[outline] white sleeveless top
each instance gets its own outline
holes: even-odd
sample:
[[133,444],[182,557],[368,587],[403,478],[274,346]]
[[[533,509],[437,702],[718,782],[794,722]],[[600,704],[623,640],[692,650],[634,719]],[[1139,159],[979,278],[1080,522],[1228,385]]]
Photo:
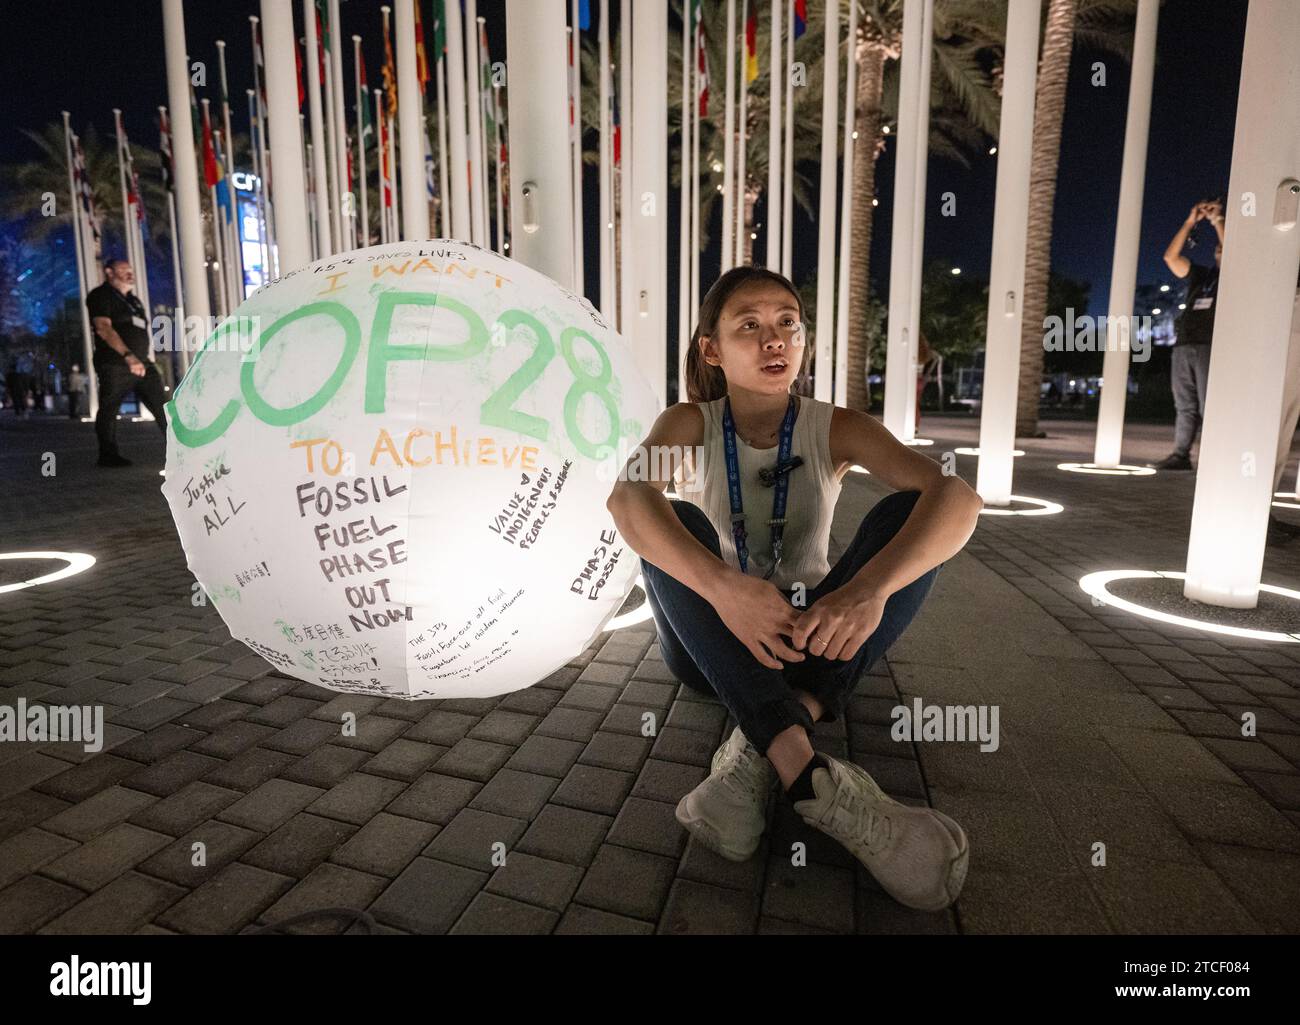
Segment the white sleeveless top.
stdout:
[[[798,581],[811,589],[829,573],[828,548],[834,507],[841,491],[830,452],[830,430],[834,404],[800,396],[790,452],[803,458],[803,464],[790,472],[781,564],[770,579],[775,586],[789,590]],[[732,531],[722,424],[724,398],[697,404],[705,418],[699,463],[688,457],[674,478],[677,495],[701,508],[719,534],[722,556],[728,564],[740,568]],[[748,549],[748,574],[762,578],[772,563],[771,528],[767,521],[772,515],[774,488],[759,483],[759,468],[776,466],[779,446],[764,449],[753,449],[737,435],[737,452]]]

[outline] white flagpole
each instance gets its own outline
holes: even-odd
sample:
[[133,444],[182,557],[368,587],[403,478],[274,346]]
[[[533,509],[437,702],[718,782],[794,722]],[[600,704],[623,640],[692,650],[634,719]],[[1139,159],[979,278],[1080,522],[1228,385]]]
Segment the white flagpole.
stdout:
[[88,415],[92,419],[98,412],[98,397],[97,376],[93,368],[93,344],[88,311],[86,305],[87,286],[85,254],[87,246],[83,240],[82,223],[82,202],[77,188],[75,176],[69,112],[64,110],[62,114],[65,131],[65,151],[73,220],[74,244],[77,268],[83,340],[83,364],[89,383],[89,398]]
[[837,288],[834,401],[836,405],[847,406],[848,374],[848,344],[849,274],[851,251],[851,232],[853,201],[854,142],[855,138],[857,0],[849,0],[847,61],[846,61],[843,184],[841,199],[838,281]]
[[351,194],[348,170],[348,152],[342,50],[342,39],[339,0],[328,0],[327,11],[330,26],[329,37],[331,41],[329,65],[333,113],[332,132],[336,162],[337,193],[336,204],[339,209],[340,233],[340,250],[347,251],[356,248],[356,199]]
[[402,203],[402,238],[407,240],[428,238],[429,223],[424,164],[424,131],[422,103],[416,58],[414,11],[414,0],[395,0],[395,34],[399,112]]
[[262,136],[264,129],[257,114],[257,97],[254,89],[247,89],[250,129],[256,131],[256,137],[251,139],[251,156],[254,168],[255,190],[254,196],[258,222],[259,236],[259,249],[264,283],[270,279],[267,235],[263,199],[264,180],[261,160]]
[[359,246],[366,247],[370,245],[369,235],[367,174],[363,125],[366,114],[365,101],[361,83],[362,56],[361,51],[361,36],[354,34],[352,38],[354,45],[354,75],[356,102],[358,186],[360,203],[359,238]]
[[227,187],[231,205],[231,223],[234,237],[233,241],[232,276],[236,283],[238,299],[242,301],[244,297],[244,276],[242,250],[239,241],[239,222],[237,192],[234,184],[235,162],[233,133],[231,127],[231,117],[229,101],[224,41],[216,41],[218,51],[220,80],[223,99],[223,122],[224,128]]
[[735,120],[735,0],[727,0],[725,91],[723,205],[721,263],[720,270],[724,273],[734,265],[734,216],[735,194],[734,173],[735,147],[734,142]]
[[[485,216],[484,198],[481,187],[481,149],[482,137],[479,79],[479,65],[477,39],[476,0],[466,0],[464,28],[466,101],[469,133],[469,164],[472,242],[483,247],[486,243],[483,238],[483,223]],[[455,3],[447,3],[447,9],[455,7]]]
[[494,82],[493,87],[494,121],[495,125],[495,156],[496,218],[497,222],[496,251],[501,255],[506,255],[504,208],[502,153],[502,130],[500,96],[500,86]]
[[[215,186],[208,185],[211,218],[214,260],[214,265],[208,271],[216,271],[216,286],[218,315],[224,318],[229,313],[228,290],[224,276],[224,250],[220,220],[215,193]],[[201,124],[210,128],[210,101],[206,97],[200,100],[203,115]],[[208,285],[212,284],[211,277]]]
[[571,0],[572,24],[571,36],[573,57],[572,70],[573,118],[573,189],[574,221],[575,291],[579,294],[585,294],[585,271],[583,209],[583,168],[581,102],[581,40],[579,0]]
[[681,96],[679,258],[679,357],[678,364],[679,388],[679,401],[685,401],[685,382],[684,365],[691,338],[694,309],[692,305],[691,271],[692,265],[690,245],[692,218],[692,195],[690,171],[692,90],[690,85],[692,69],[693,9],[694,0],[684,0],[683,9],[681,58],[682,68]]
[[490,221],[488,209],[489,161],[487,130],[486,122],[488,113],[489,97],[482,87],[483,69],[487,67],[486,63],[488,55],[486,39],[485,17],[477,16],[478,64],[477,78],[480,84],[480,107],[478,116],[481,128],[480,159],[480,173],[483,209],[481,231],[484,248],[491,248]]
[[613,323],[612,234],[610,227],[612,216],[612,203],[610,169],[612,158],[610,119],[609,43],[608,22],[608,0],[600,0],[598,34],[600,110],[599,202],[600,232],[600,309],[607,321]]
[[768,152],[768,185],[765,205],[766,235],[766,265],[768,269],[779,272],[781,268],[781,235],[782,213],[781,168],[781,106],[782,70],[780,0],[771,0],[771,23],[769,81],[770,102]]
[[123,238],[126,249],[126,259],[138,269],[134,235],[131,229],[130,218],[131,211],[128,202],[128,195],[123,148],[121,113],[120,108],[113,108],[115,120],[115,134],[117,145],[117,160],[119,167],[119,180],[123,217]]
[[792,191],[793,169],[793,88],[791,72],[795,50],[794,21],[794,6],[791,0],[783,0],[788,10],[785,63],[784,68],[785,82],[784,135],[781,212],[782,223],[781,234],[781,261],[782,273],[788,278],[792,278]]
[[387,160],[387,123],[383,108],[383,88],[376,88],[372,93],[375,110],[375,125],[377,149],[377,177],[379,184],[378,200],[380,213],[380,240],[383,245],[391,242],[390,225],[386,195],[391,187],[384,170]]
[[254,76],[253,104],[256,111],[258,130],[258,166],[259,188],[258,192],[260,225],[263,238],[264,260],[264,276],[268,282],[278,276],[275,243],[274,218],[270,180],[267,112],[262,101],[261,73],[258,68],[257,55],[262,50],[258,37],[258,24],[260,20],[255,14],[249,16],[254,58],[253,64]]
[[[323,105],[325,160],[328,180],[323,189],[327,197],[330,220],[332,252],[344,252],[348,247],[342,208],[344,188],[343,176],[345,172],[339,163],[339,151],[336,143],[337,127],[335,106],[334,73],[332,54],[325,56],[321,85]],[[328,22],[327,18],[322,21],[322,29]],[[321,43],[323,49],[323,37]]]
[[736,179],[733,186],[735,198],[734,207],[735,222],[733,267],[744,264],[744,235],[746,228],[745,218],[747,187],[747,105],[748,83],[748,51],[747,42],[748,4],[757,0],[744,0],[744,21],[739,41],[740,50],[744,57],[740,77],[739,132]]
[[836,138],[838,123],[838,88],[839,0],[825,0],[825,8],[821,152],[820,156],[818,266],[817,275],[817,322],[814,329],[815,367],[814,396],[819,401],[831,401],[833,394],[833,364],[835,272],[835,224],[837,179]]
[[435,63],[436,90],[438,110],[439,182],[440,195],[439,211],[440,237],[451,238],[451,198],[449,190],[447,126],[446,63],[445,54],[440,53]]
[[[181,353],[181,376],[188,365],[184,347],[180,344],[184,337],[184,293],[178,240],[173,167],[171,180],[173,184],[167,191],[167,196],[175,296],[173,343]],[[174,128],[170,123],[166,106],[159,106],[160,119],[169,121],[168,136],[174,149]]]
[[445,6],[447,59],[446,64],[447,85],[450,195],[451,217],[451,237],[463,241],[473,241],[472,213],[467,172],[466,120],[465,35],[459,3],[447,2]]
[[[322,255],[321,242],[318,231],[318,219],[315,206],[317,190],[317,184],[314,172],[314,160],[313,147],[311,141],[306,141],[301,155],[304,186],[304,198],[307,205],[311,260],[320,259]],[[305,115],[299,113],[300,137],[305,140],[309,139]]]
[[390,198],[390,241],[398,241],[402,238],[400,214],[403,207],[403,198],[399,190],[399,177],[401,173],[398,166],[397,135],[398,127],[395,119],[389,115],[387,122],[387,146],[389,158]]
[[[335,252],[326,165],[328,147],[325,141],[324,113],[322,101],[322,88],[315,6],[313,0],[303,0],[306,49],[304,56],[306,68],[308,110],[311,146],[309,151],[314,185],[314,204],[318,259]],[[268,75],[271,63],[267,61]]]

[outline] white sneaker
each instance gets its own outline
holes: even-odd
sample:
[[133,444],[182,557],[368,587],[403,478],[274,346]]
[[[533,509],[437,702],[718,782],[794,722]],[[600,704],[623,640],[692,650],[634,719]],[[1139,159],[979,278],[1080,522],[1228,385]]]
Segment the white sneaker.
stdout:
[[969,857],[969,845],[963,829],[949,817],[933,809],[907,806],[887,796],[860,766],[825,755],[830,767],[813,769],[812,784],[817,798],[794,802],[794,807],[804,821],[840,842],[855,856],[892,897],[908,907],[929,911],[944,909],[957,899],[965,879]]
[[678,802],[675,813],[677,820],[707,847],[731,861],[745,861],[755,852],[766,829],[766,810],[770,791],[777,776],[770,762],[745,738],[738,725],[729,738],[714,754],[711,775]]

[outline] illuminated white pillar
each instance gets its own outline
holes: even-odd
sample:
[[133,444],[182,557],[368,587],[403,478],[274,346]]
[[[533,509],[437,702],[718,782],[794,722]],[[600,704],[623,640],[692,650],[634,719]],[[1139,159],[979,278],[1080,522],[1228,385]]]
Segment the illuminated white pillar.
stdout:
[[1226,607],[1253,608],[1257,605],[1273,479],[1300,244],[1297,209],[1300,204],[1300,136],[1294,116],[1300,105],[1300,5],[1291,0],[1253,0],[1248,9],[1227,202],[1225,232],[1209,371],[1215,387],[1208,389],[1197,470],[1184,591],[1188,598]]
[[330,25],[331,52],[329,62],[333,115],[331,130],[336,158],[336,190],[335,203],[339,210],[340,238],[338,247],[341,252],[357,248],[356,233],[357,218],[356,203],[349,185],[346,110],[344,97],[342,43],[343,38],[338,0],[328,0],[328,14]]
[[932,32],[933,0],[906,0],[904,11],[898,126],[895,142],[895,178],[892,225],[884,414],[883,423],[900,441],[914,438],[916,332],[919,324],[920,266],[924,245],[923,235],[929,99],[929,54]]
[[573,51],[572,85],[574,126],[573,133],[572,166],[572,185],[574,193],[574,216],[573,227],[575,239],[574,250],[576,291],[580,294],[585,294],[584,214],[583,205],[583,133],[581,111],[582,79],[580,12],[579,0],[571,0],[571,35]]
[[416,60],[414,0],[395,0],[394,16],[397,69],[401,201],[402,209],[402,236],[404,240],[425,239],[429,236],[428,201],[424,167],[425,151],[422,100]]
[[[169,110],[183,112],[173,120],[172,147],[176,194],[181,232],[181,262],[187,315],[200,317],[206,323],[211,311],[206,272],[200,210],[199,173],[195,151],[193,131],[188,127],[190,104],[190,84],[182,0],[163,0],[164,31]],[[274,0],[263,0],[264,7]],[[286,5],[292,0],[278,0]]]
[[783,166],[781,183],[782,193],[780,213],[781,221],[781,273],[793,280],[792,255],[793,211],[793,116],[794,98],[792,73],[795,50],[795,16],[794,3],[786,0],[785,7],[787,15],[786,58],[783,69],[785,94],[784,121]]
[[662,406],[667,402],[667,229],[666,206],[667,178],[667,0],[637,0],[632,25],[638,51],[634,68],[633,119],[636,129],[631,156],[634,194],[637,198],[630,225],[633,242],[629,272],[633,305],[626,313],[623,333],[631,342],[638,364]]
[[[451,216],[450,220],[452,237],[462,241],[472,241],[471,212],[467,166],[465,91],[465,65],[464,32],[459,2],[444,4],[446,23],[446,59]],[[513,155],[515,127],[512,122],[512,161]]]
[[995,206],[976,490],[986,503],[997,506],[1010,505],[1025,271],[1032,133],[1041,0],[1009,0],[1007,23],[1004,81],[999,130]]
[[361,36],[353,34],[352,39],[354,46],[354,85],[357,125],[356,148],[357,152],[358,188],[360,208],[358,243],[359,247],[368,247],[370,243],[369,234],[367,173],[364,136],[362,129],[366,115],[365,100],[361,83],[361,72],[363,61],[361,51]]
[[[315,0],[302,0],[305,23],[306,66],[308,113],[311,137],[311,171],[315,187],[314,192],[315,221],[318,241],[317,250],[320,257],[335,253],[330,205],[330,193],[326,165],[328,150],[324,134],[324,112],[322,98],[321,66],[318,57],[318,39]],[[271,76],[270,64],[267,60],[268,83]]]
[[1136,18],[1133,55],[1110,290],[1105,354],[1093,462],[1100,467],[1115,467],[1120,463],[1130,358],[1129,354],[1143,201],[1159,5],[1158,0],[1139,0]]
[[[824,73],[822,107],[822,131],[820,165],[818,260],[816,301],[818,314],[814,338],[816,348],[814,396],[818,401],[832,401],[832,361],[835,332],[834,298],[835,288],[835,225],[837,190],[838,68],[838,0],[825,0]],[[846,221],[844,231],[850,230]]]
[[565,0],[510,0],[507,6],[507,49],[510,65],[509,114],[511,153],[510,189],[512,256],[574,291],[571,167],[567,148],[557,142],[568,138],[567,69],[565,60]]

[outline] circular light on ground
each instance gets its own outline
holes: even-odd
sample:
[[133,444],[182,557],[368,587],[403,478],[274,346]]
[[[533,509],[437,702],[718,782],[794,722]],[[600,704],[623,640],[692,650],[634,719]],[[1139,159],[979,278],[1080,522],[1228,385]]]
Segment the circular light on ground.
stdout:
[[[1221,624],[1209,623],[1148,608],[1109,593],[1106,586],[1115,580],[1163,578],[1178,580],[1186,579],[1186,573],[1173,571],[1114,570],[1091,573],[1080,579],[1079,585],[1086,593],[1106,604],[1145,618],[1202,631],[1260,640],[1290,643],[1300,642],[1300,633],[1286,633],[1258,630]],[[1293,599],[1300,599],[1300,592],[1260,583],[1259,590]]]
[[[964,446],[960,447],[956,447],[953,451],[957,454],[978,456],[981,453],[979,447],[973,447]],[[1012,452],[1013,457],[1023,456],[1026,452],[1023,450],[1013,449]]]
[[[640,606],[626,613],[621,613],[613,617],[607,624],[603,632],[608,632],[629,627],[645,621],[651,619],[653,614],[647,596]],[[644,585],[643,578],[639,573],[635,581],[635,587],[641,589],[644,595]]]
[[1036,508],[1026,509],[1013,509],[987,505],[981,510],[981,514],[988,515],[1011,515],[1034,516],[1056,514],[1064,511],[1064,507],[1058,503],[1039,499],[1013,495],[1009,497],[1012,502],[1019,502],[1029,504]]
[[1104,467],[1094,463],[1084,463],[1068,462],[1056,465],[1058,469],[1071,472],[1118,476],[1141,476],[1154,475],[1156,471],[1151,467],[1142,467],[1126,464],[1117,464],[1113,467]]
[[95,564],[96,560],[93,556],[81,553],[42,551],[27,552],[0,553],[0,560],[22,560],[26,559],[41,560],[61,560],[69,563],[65,568],[44,575],[16,583],[0,585],[0,594],[53,582],[82,572]]

